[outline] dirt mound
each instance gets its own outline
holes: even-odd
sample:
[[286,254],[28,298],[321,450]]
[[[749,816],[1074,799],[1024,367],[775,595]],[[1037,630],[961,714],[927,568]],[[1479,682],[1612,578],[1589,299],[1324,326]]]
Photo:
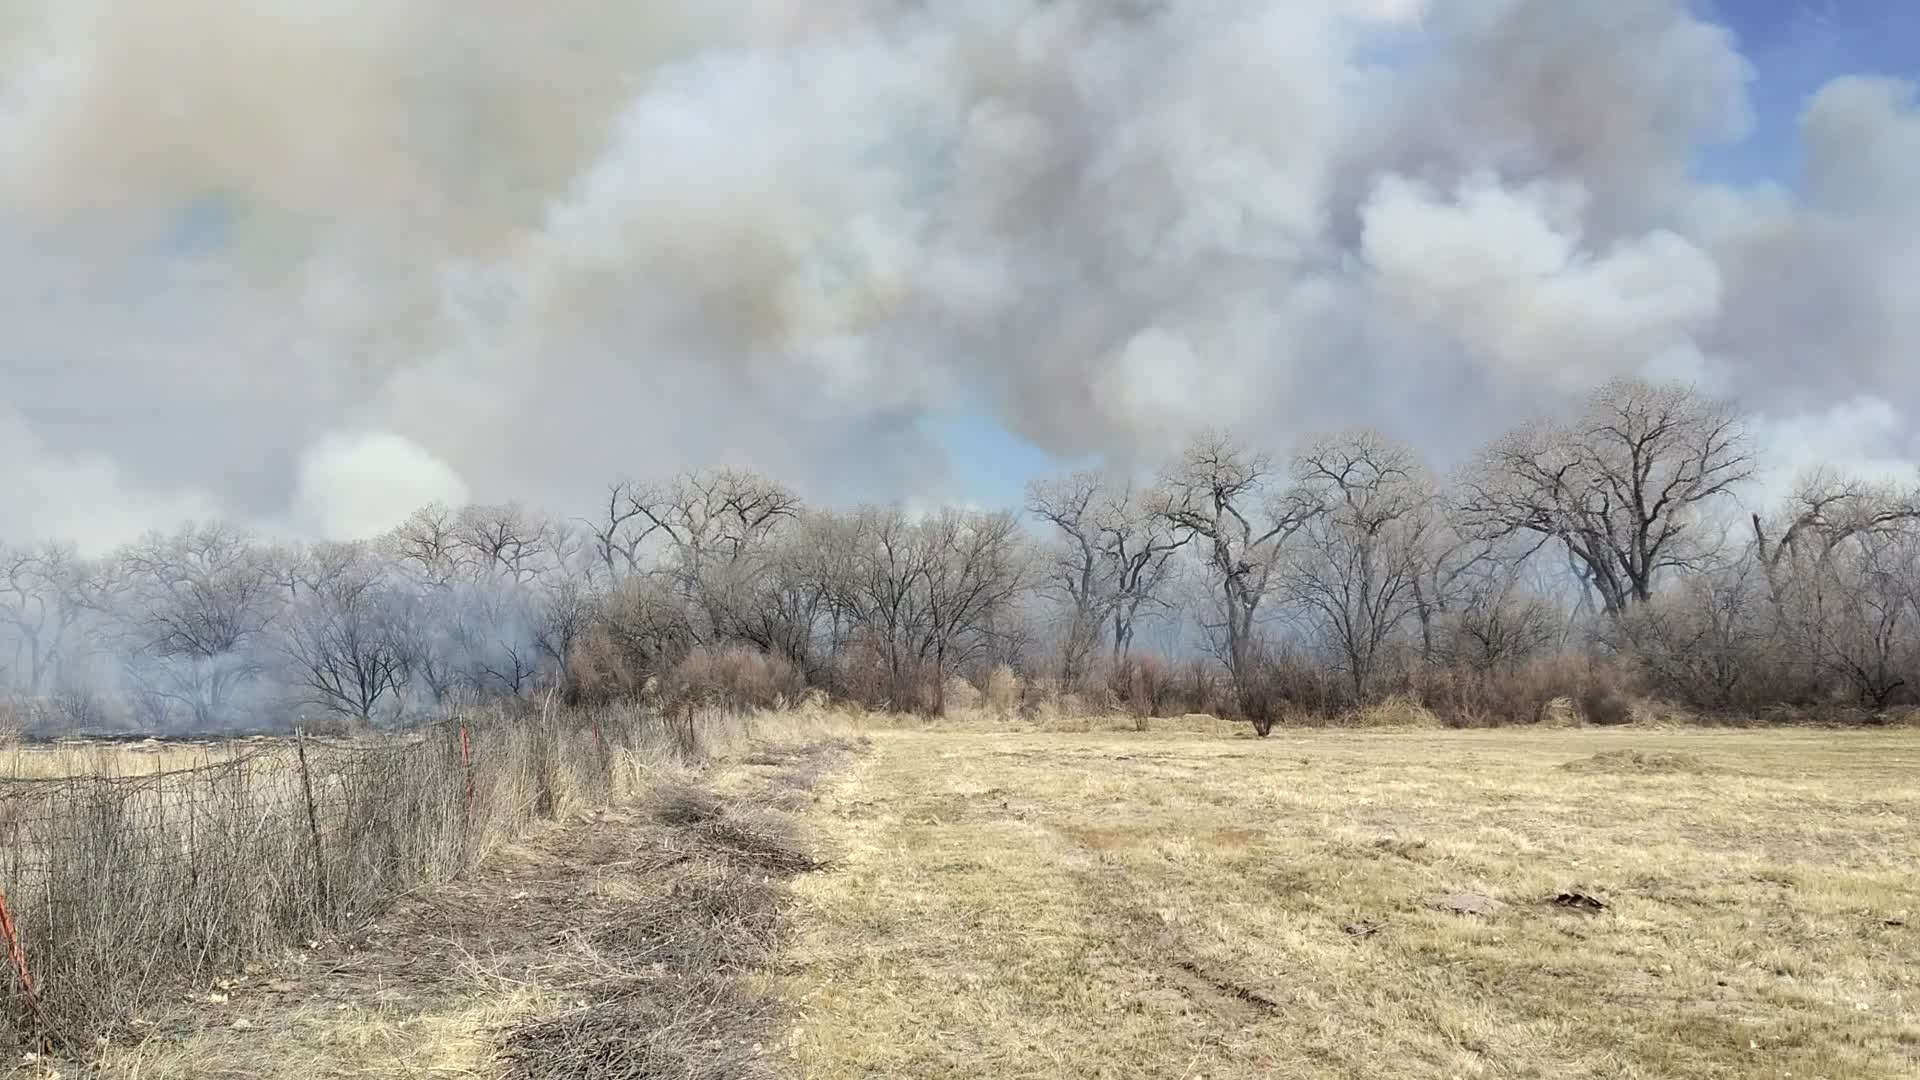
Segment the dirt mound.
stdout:
[[1678,752],[1619,750],[1606,752],[1562,764],[1561,769],[1574,772],[1607,773],[1685,773],[1698,774],[1719,771],[1703,759],[1693,754]]

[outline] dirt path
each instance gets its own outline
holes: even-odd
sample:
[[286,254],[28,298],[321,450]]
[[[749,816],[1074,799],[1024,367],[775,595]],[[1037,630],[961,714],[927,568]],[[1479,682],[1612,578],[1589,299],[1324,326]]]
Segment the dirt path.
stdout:
[[[1920,1074],[1920,951],[1911,881],[1920,867],[1920,734],[1644,731],[1286,735],[1263,741],[1170,735],[890,733],[828,789],[816,816],[842,860],[836,871],[796,882],[803,913],[786,995],[793,1013],[791,1074],[822,1079],[943,1077],[1906,1077]],[[1486,916],[1435,910],[1434,899],[1459,892],[1487,898]],[[1553,904],[1568,889],[1602,898],[1604,911]]]
[[555,1080],[771,1076],[781,1006],[770,991],[787,935],[788,881],[816,865],[792,812],[809,806],[814,786],[850,756],[847,742],[818,741],[762,747],[723,770],[656,783],[622,807],[574,814],[542,828],[488,860],[473,875],[409,898],[351,942],[323,943],[283,965],[222,983],[140,1022],[137,1040],[105,1048],[97,1064],[65,1075],[212,1080],[250,1078],[489,1077]]

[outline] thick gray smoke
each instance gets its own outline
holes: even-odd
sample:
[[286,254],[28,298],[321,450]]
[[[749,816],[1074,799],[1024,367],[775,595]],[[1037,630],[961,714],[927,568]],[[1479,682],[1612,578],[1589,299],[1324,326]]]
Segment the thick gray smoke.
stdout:
[[1200,424],[1236,424],[1277,445],[1328,428],[1370,422],[1445,461],[1528,412],[1623,372],[1686,376],[1759,410],[1782,468],[1816,456],[1891,470],[1920,455],[1911,409],[1920,398],[1920,119],[1912,85],[1862,76],[1829,84],[1802,116],[1804,174],[1792,188],[1719,186],[1697,179],[1698,155],[1747,131],[1749,67],[1730,36],[1674,0],[1298,0],[776,0],[550,1],[13,0],[0,10],[0,515],[9,538],[61,534],[97,548],[190,515],[326,536],[366,535],[427,499],[520,499],[565,510],[618,477],[721,462],[763,468],[822,498],[955,495],[919,416],[984,399],[1013,430],[1051,451],[1150,463]]

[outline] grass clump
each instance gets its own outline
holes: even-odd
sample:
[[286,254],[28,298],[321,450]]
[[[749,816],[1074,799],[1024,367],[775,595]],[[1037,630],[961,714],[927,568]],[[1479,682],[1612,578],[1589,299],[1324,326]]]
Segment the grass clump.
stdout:
[[1574,772],[1621,773],[1677,773],[1701,774],[1717,771],[1703,759],[1693,753],[1664,751],[1616,750],[1600,753],[1565,763],[1561,768]]

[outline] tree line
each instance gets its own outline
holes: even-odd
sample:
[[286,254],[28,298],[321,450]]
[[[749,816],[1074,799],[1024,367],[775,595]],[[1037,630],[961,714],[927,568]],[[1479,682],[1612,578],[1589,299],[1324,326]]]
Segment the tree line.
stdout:
[[573,700],[668,692],[766,703],[814,688],[881,708],[941,712],[951,687],[1004,667],[1038,690],[1103,708],[1215,710],[1248,720],[1263,733],[1284,716],[1339,712],[1400,694],[1461,722],[1528,722],[1549,701],[1626,688],[1708,712],[1891,708],[1920,693],[1920,490],[1815,470],[1778,506],[1751,508],[1756,462],[1751,423],[1730,404],[1679,385],[1622,380],[1497,439],[1450,477],[1432,474],[1411,449],[1367,430],[1326,435],[1281,460],[1223,432],[1204,433],[1149,481],[1085,471],[1030,486],[1025,512],[812,507],[775,479],[736,469],[613,484],[589,514],[558,517],[517,505],[425,506],[382,537],[359,543],[272,543],[225,524],[190,524],[91,560],[58,542],[0,548],[0,678],[17,719],[48,728],[266,728],[329,714],[355,724],[392,724],[466,699],[560,693]]

